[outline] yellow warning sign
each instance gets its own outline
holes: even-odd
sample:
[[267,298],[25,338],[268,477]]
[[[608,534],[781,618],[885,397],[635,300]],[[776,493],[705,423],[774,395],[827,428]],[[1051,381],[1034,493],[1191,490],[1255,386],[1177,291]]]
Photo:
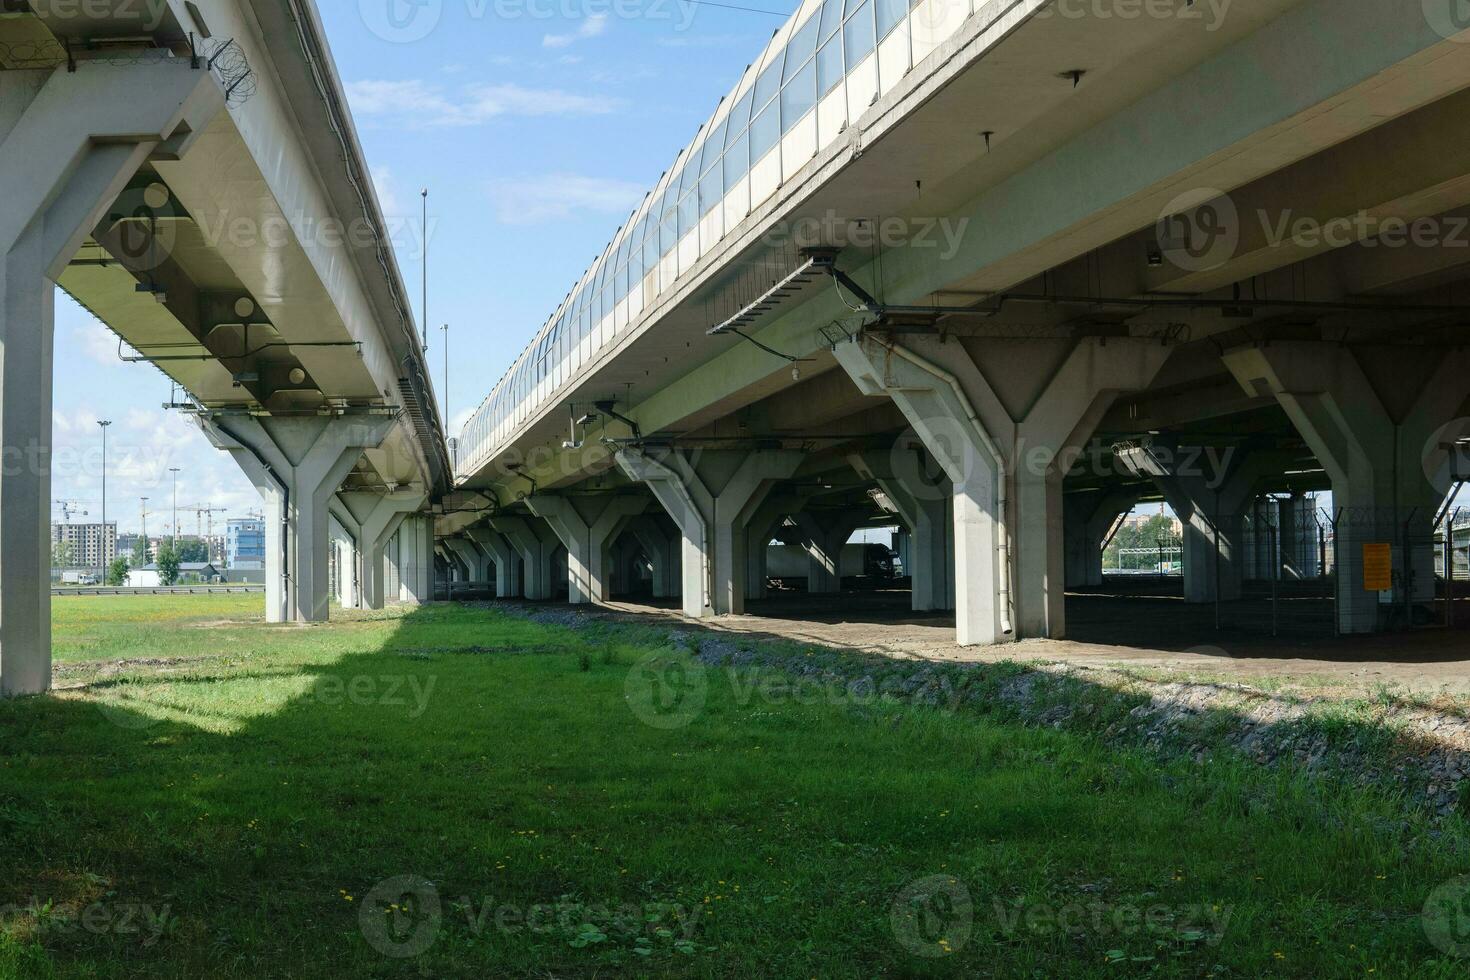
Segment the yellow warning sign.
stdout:
[[1392,549],[1390,543],[1366,543],[1362,545],[1363,555],[1363,583],[1366,591],[1377,592],[1387,591],[1393,589],[1392,576]]

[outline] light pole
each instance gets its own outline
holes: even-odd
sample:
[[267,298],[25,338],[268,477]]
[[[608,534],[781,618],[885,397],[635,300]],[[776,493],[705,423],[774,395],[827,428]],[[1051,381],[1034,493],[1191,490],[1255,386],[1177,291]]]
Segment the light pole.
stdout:
[[448,336],[449,326],[446,322],[442,328],[443,335],[442,344],[444,351],[444,409],[443,424],[446,435],[448,436],[450,403],[449,390],[449,353]]
[[172,476],[172,546],[173,550],[177,555],[178,547],[177,495],[177,475],[181,470],[177,467],[171,467],[170,472]]
[[107,552],[108,536],[107,513],[107,492],[106,488],[107,468],[107,430],[112,424],[111,420],[99,420],[98,424],[102,433],[102,461],[101,492],[102,498],[101,515],[101,539],[99,548],[101,569],[105,580],[109,563]]

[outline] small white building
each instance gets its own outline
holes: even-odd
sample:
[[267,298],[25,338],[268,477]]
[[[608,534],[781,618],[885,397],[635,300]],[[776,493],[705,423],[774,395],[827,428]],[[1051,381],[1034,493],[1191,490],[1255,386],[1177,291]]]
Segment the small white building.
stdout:
[[[211,563],[181,563],[179,567],[179,580],[176,584],[180,585],[213,583],[220,579],[221,575],[217,568]],[[159,566],[155,563],[128,571],[127,586],[131,588],[157,588],[162,586]]]

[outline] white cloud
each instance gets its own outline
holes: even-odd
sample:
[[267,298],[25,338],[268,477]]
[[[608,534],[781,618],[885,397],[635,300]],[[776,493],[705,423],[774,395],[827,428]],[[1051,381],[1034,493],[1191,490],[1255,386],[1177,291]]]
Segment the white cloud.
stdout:
[[371,174],[381,210],[385,216],[396,216],[402,214],[402,202],[397,193],[396,185],[391,170],[385,166],[372,166]]
[[501,116],[592,115],[612,113],[622,105],[622,100],[600,95],[584,95],[553,89],[530,88],[513,83],[466,85],[453,94],[421,80],[365,80],[349,83],[347,89],[354,112],[361,117],[386,119],[411,127],[474,126]]
[[583,19],[574,32],[566,34],[547,34],[543,36],[542,45],[547,48],[562,48],[567,47],[578,41],[599,36],[606,31],[608,16],[604,14],[595,14]]
[[507,224],[530,224],[567,217],[575,213],[626,214],[641,200],[646,188],[635,182],[568,174],[549,174],[497,181],[490,186],[490,195],[500,221]]

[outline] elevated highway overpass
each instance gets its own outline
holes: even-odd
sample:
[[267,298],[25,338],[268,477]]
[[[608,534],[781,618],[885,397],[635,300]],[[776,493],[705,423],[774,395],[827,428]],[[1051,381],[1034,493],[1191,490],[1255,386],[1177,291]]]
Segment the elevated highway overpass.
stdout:
[[655,594],[678,595],[688,616],[736,614],[765,586],[760,561],[776,527],[808,549],[812,591],[837,589],[834,556],[853,528],[887,521],[909,531],[915,609],[954,609],[961,644],[1067,635],[1065,588],[1100,576],[1102,539],[1137,500],[1167,499],[1184,522],[1185,597],[1193,603],[1234,599],[1250,566],[1243,527],[1267,493],[1284,526],[1307,492],[1330,491],[1337,511],[1334,627],[1346,633],[1381,629],[1386,605],[1421,603],[1434,587],[1430,522],[1463,467],[1470,361],[1466,346],[1470,146],[1458,121],[1470,105],[1470,34],[1451,0],[1259,0],[1229,4],[966,0],[889,3],[806,0],[752,64],[480,406],[457,440],[454,488],[435,524],[443,563],[495,581],[499,594],[546,598],[558,587],[563,562],[572,601],[607,599],[630,551],[652,566]]
[[[0,429],[7,461],[0,485],[0,690],[10,695],[44,690],[50,679],[48,537],[54,284],[58,284],[179,386],[176,409],[192,414],[214,444],[234,457],[262,493],[267,513],[267,610],[270,621],[312,621],[326,617],[330,572],[340,593],[365,606],[382,605],[385,577],[407,598],[428,598],[432,565],[430,501],[448,491],[452,474],[417,329],[315,6],[308,0],[202,0],[143,4],[114,0],[76,5],[23,0],[4,4],[0,19],[0,338]],[[331,538],[344,540],[331,561]]]

